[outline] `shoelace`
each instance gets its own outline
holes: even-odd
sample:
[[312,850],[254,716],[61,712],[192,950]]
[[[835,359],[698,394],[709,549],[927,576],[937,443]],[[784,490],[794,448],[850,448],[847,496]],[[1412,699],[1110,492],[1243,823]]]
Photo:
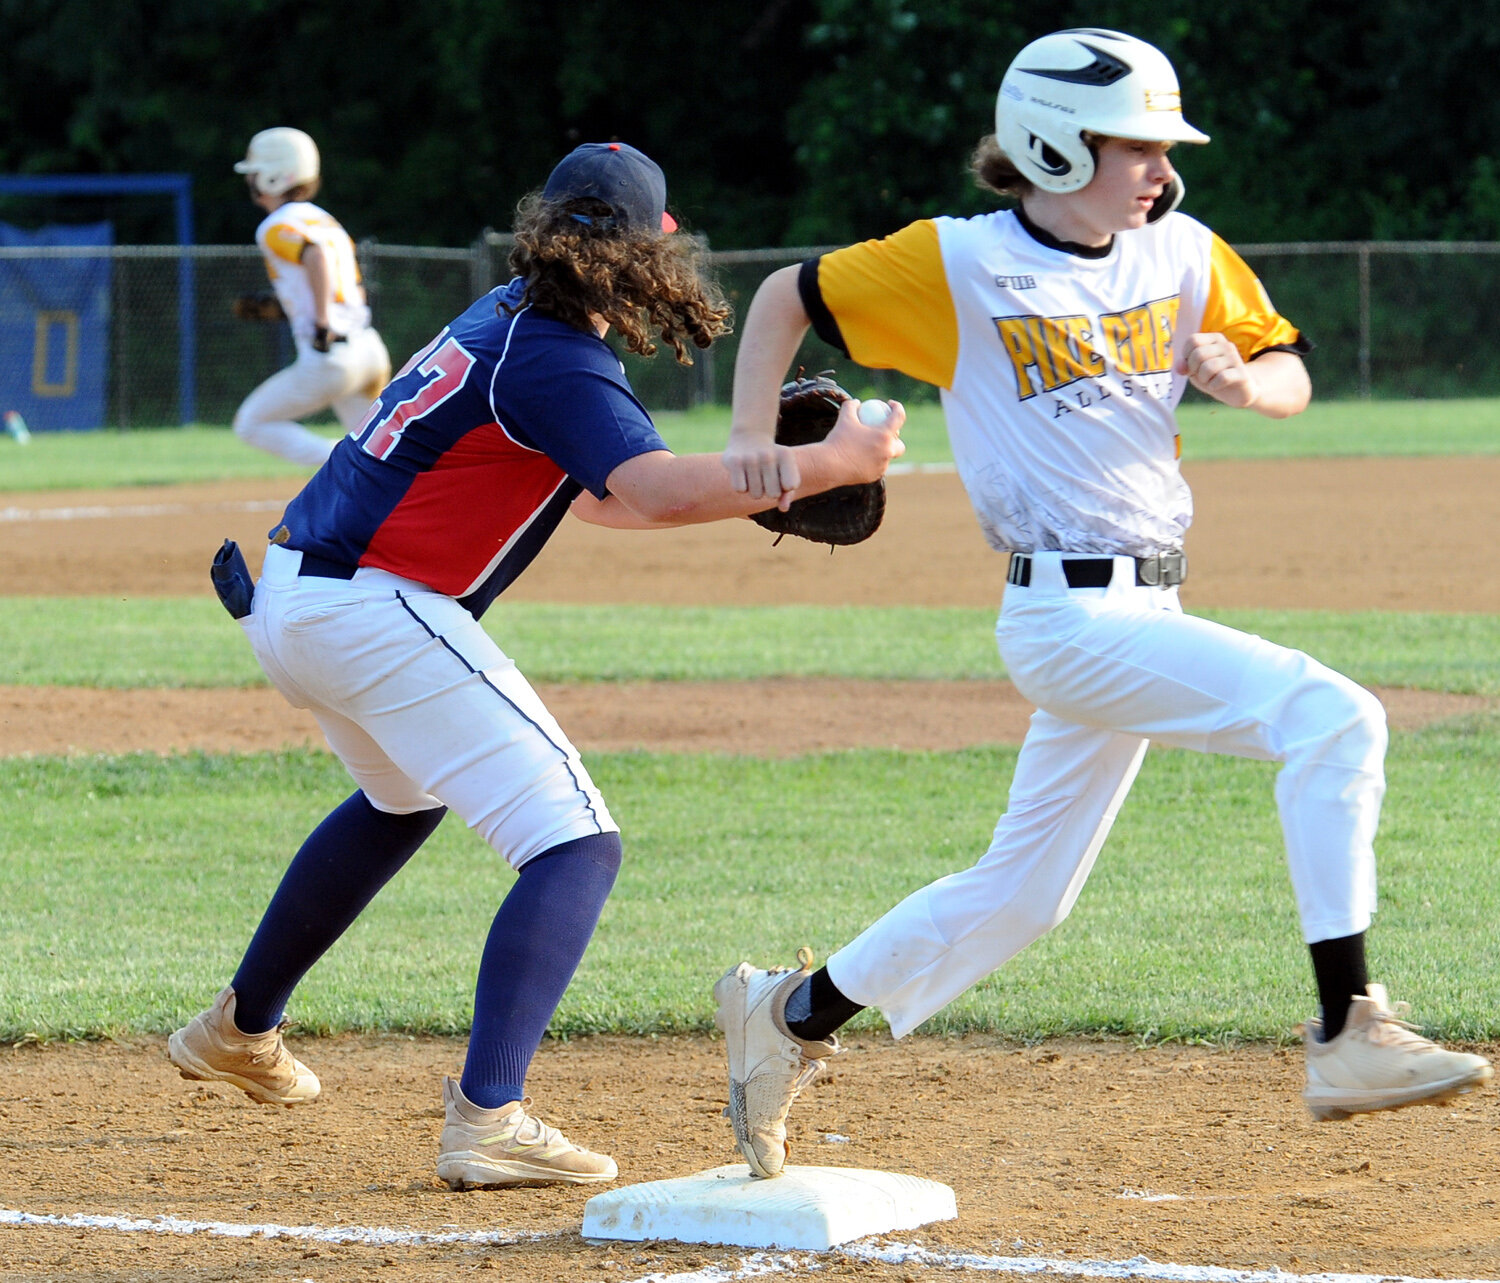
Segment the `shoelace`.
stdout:
[[1389,1046],[1410,1045],[1423,1049],[1435,1048],[1434,1044],[1420,1033],[1417,1025],[1404,1018],[1410,1011],[1410,1003],[1401,1000],[1388,1009],[1377,1009],[1370,1030],[1370,1041]]
[[282,1039],[283,1031],[289,1027],[289,1022],[283,1021],[270,1031],[257,1037],[269,1040],[265,1046],[249,1055],[250,1064],[259,1066],[279,1064],[286,1053]]
[[512,1134],[515,1143],[530,1148],[543,1148],[549,1150],[557,1148],[583,1150],[567,1139],[559,1130],[548,1125],[528,1112],[532,1098],[526,1096],[521,1103],[522,1118],[515,1124]]

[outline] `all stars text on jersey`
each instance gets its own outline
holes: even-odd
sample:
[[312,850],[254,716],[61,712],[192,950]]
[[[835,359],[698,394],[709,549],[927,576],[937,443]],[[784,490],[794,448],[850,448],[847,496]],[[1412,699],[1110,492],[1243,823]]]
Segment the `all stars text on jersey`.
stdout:
[[1171,369],[1180,295],[1174,295],[1094,318],[1085,314],[1061,316],[1024,315],[992,318],[1014,373],[1019,399],[1026,400],[1085,378],[1099,378],[1111,367],[1122,376],[1168,373]]

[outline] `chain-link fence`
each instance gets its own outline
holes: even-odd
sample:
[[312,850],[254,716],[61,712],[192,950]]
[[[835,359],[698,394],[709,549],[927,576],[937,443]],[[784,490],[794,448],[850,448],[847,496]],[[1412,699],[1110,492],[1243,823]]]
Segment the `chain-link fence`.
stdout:
[[[38,408],[35,427],[154,426],[190,421],[226,424],[249,389],[293,358],[286,325],[237,321],[230,310],[235,297],[266,288],[260,255],[252,246],[0,247],[0,412],[23,403]],[[1500,396],[1500,349],[1487,322],[1500,305],[1500,243],[1273,243],[1238,247],[1264,282],[1277,307],[1318,344],[1310,363],[1320,398]],[[509,237],[490,233],[468,248],[441,249],[362,243],[359,253],[376,323],[398,365],[479,295],[505,278]],[[737,336],[733,334],[683,368],[667,349],[650,360],[625,357],[632,383],[647,406],[669,410],[729,400]],[[810,247],[709,253],[710,263],[739,318],[766,274],[830,248]],[[841,378],[858,392],[918,401],[933,391],[891,372],[861,370],[811,336],[797,359],[811,371],[836,366]],[[86,386],[97,389],[92,408],[68,400]],[[69,262],[102,268],[84,276],[64,269]]]

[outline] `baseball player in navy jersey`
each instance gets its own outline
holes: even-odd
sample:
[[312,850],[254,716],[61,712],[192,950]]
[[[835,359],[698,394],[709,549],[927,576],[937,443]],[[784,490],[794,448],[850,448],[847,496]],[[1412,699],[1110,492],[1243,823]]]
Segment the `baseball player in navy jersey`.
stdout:
[[320,157],[314,141],[301,130],[279,127],[258,132],[251,140],[245,159],[233,167],[245,177],[253,202],[267,213],[255,233],[275,295],[290,326],[297,353],[294,363],[256,387],[236,411],[233,429],[243,441],[293,462],[316,467],[329,457],[335,442],[302,426],[298,420],[331,407],[346,430],[359,423],[390,376],[390,361],[382,339],[372,326],[352,241],[341,225],[312,201],[320,185]]
[[767,1177],[783,1170],[787,1108],[838,1046],[834,1030],[867,1005],[881,1009],[899,1038],[1065,918],[1080,892],[1152,739],[1181,748],[1280,762],[1276,791],[1292,882],[1322,1006],[1305,1027],[1306,1106],[1320,1120],[1449,1099],[1491,1077],[1485,1059],[1440,1048],[1407,1025],[1366,971],[1365,934],[1376,904],[1373,841],[1384,788],[1385,714],[1374,696],[1305,655],[1181,612],[1178,593],[1193,503],[1179,469],[1175,407],[1189,382],[1221,403],[1278,419],[1302,411],[1310,397],[1302,334],[1278,314],[1246,264],[1206,227],[1176,210],[1184,192],[1168,149],[1210,141],[1183,118],[1175,71],[1158,49],[1119,32],[1087,28],[1050,35],[1024,48],[1006,73],[997,99],[996,134],[981,141],[973,166],[982,186],[1018,198],[1018,208],[968,219],[935,218],[771,275],[754,298],[741,338],[727,466],[739,489],[770,498],[798,484],[798,459],[772,444],[777,386],[808,326],[865,366],[900,369],[940,388],[956,464],[989,544],[1010,557],[996,639],[1016,688],[1037,705],[991,845],[976,865],[915,892],[814,971],[806,950],[799,970],[736,966],[715,985],[718,1024],[725,1029],[735,1138],[752,1170]]
[[[580,146],[518,210],[512,281],[479,299],[416,354],[290,505],[274,529],[244,629],[267,676],[294,706],[310,709],[359,788],[310,835],[290,865],[229,987],[169,1041],[169,1056],[186,1077],[229,1081],[259,1100],[295,1105],[319,1094],[318,1078],[285,1048],[279,1025],[293,987],[452,809],[518,871],[479,961],[473,1028],[461,1080],[446,1079],[438,1174],[453,1187],[611,1180],[614,1161],[573,1144],[526,1109],[526,1070],[589,940],[621,861],[619,829],[572,743],[507,656],[478,624],[479,615],[529,564],[567,513],[603,525],[649,529],[747,515],[770,505],[734,488],[717,455],[675,456],[664,445],[603,335],[614,326],[632,351],[650,355],[658,333],[685,362],[689,343],[704,348],[727,329],[728,310],[700,274],[692,241],[672,236],[661,169],[636,149],[617,143]],[[796,451],[803,493],[876,478],[901,451],[898,418],[877,429],[861,425],[851,404],[825,442]]]

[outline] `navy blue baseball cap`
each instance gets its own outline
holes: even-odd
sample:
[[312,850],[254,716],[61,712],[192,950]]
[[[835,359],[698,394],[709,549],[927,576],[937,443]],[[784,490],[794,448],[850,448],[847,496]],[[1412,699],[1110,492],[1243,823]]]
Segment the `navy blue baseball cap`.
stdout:
[[628,230],[659,228],[663,233],[677,231],[677,222],[665,211],[666,183],[660,167],[643,153],[625,143],[584,143],[569,153],[553,170],[543,191],[544,199],[555,201],[592,197],[608,205],[619,225]]

